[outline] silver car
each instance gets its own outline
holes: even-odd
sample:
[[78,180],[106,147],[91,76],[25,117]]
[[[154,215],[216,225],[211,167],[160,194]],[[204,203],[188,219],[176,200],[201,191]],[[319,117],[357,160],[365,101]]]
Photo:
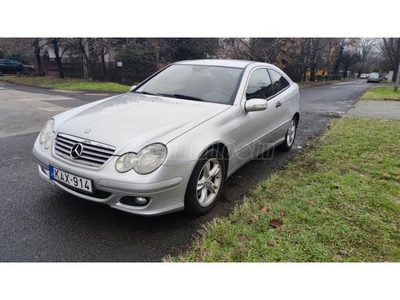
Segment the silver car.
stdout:
[[190,214],[201,215],[210,211],[220,196],[226,179],[247,162],[265,152],[270,152],[277,146],[287,152],[293,145],[299,120],[299,87],[281,70],[273,65],[259,62],[228,60],[194,60],[174,63],[159,71],[137,86],[132,87],[131,92],[84,105],[59,114],[48,121],[41,131],[33,147],[33,154],[37,162],[40,176],[64,190],[84,199],[107,204],[114,208],[140,215],[159,215],[185,209]]
[[378,72],[374,72],[372,73],[371,73],[367,80],[367,83],[372,82],[380,83],[379,82],[381,81],[381,77],[379,73]]

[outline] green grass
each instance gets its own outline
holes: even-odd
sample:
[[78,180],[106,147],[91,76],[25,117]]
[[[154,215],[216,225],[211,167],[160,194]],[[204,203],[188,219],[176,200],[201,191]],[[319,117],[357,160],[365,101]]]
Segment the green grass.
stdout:
[[44,88],[57,89],[61,90],[84,91],[95,91],[114,92],[121,93],[128,92],[130,88],[129,86],[123,85],[116,83],[110,82],[106,82],[90,81],[82,79],[64,79],[49,77],[40,77],[20,76],[22,77],[14,76],[1,76],[0,80],[19,84],[39,87]]
[[[199,237],[188,252],[178,257],[167,257],[164,261],[215,262],[319,262],[342,261],[349,262],[400,261],[400,121],[352,118],[345,118],[334,123],[332,129],[316,143],[300,155],[283,170],[279,171],[263,182],[226,218],[217,218],[205,226]],[[270,221],[276,218],[283,225],[276,227],[272,227]]]
[[326,81],[304,82],[299,82],[298,84],[300,88],[305,88],[321,86],[333,84],[341,82],[350,81],[355,80],[353,79],[347,79],[343,80],[334,80]]
[[391,87],[376,87],[372,88],[365,93],[361,98],[363,100],[385,100],[400,101],[400,88],[395,94],[394,90],[394,86],[389,86]]

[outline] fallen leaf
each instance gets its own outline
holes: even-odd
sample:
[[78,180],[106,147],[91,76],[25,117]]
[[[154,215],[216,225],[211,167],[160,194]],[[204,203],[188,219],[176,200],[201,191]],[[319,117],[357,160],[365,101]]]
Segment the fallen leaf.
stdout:
[[333,260],[338,261],[342,261],[343,259],[341,255],[337,254],[336,253],[333,257]]
[[238,238],[240,242],[244,242],[248,240],[246,237],[242,236],[241,236]]
[[344,256],[348,254],[346,250],[339,250],[339,252],[338,250],[339,254],[344,255]]
[[268,210],[267,206],[265,206],[260,210],[265,213],[269,212],[269,208]]
[[284,210],[281,210],[280,212],[281,216],[286,216],[287,214],[288,213]]
[[276,228],[282,225],[281,221],[278,219],[273,219],[270,221],[270,225],[275,228]]
[[275,240],[276,239],[272,239],[268,241],[267,245],[273,247],[275,247],[277,244]]

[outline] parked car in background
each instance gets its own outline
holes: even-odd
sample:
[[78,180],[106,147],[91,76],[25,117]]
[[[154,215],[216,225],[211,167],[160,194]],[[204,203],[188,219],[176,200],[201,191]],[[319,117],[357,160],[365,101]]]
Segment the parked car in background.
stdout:
[[30,65],[25,65],[19,62],[14,60],[4,59],[0,59],[0,75],[5,74],[13,74],[26,72],[30,72],[34,70],[34,67]]
[[372,72],[367,80],[368,84],[370,82],[375,82],[379,83],[381,81],[381,77],[379,73],[377,72],[373,72],[373,74]]
[[365,73],[363,73],[360,75],[360,79],[367,79],[368,77],[369,76]]
[[230,60],[195,60],[173,63],[156,73],[137,86],[132,87],[131,92],[87,104],[54,116],[46,123],[34,144],[33,154],[38,164],[38,170],[41,177],[72,194],[88,200],[106,204],[114,208],[139,215],[158,215],[185,209],[190,214],[201,215],[210,211],[218,200],[226,179],[250,160],[271,149],[278,147],[284,151],[289,151],[294,143],[299,119],[299,87],[280,69],[270,64],[257,62]]

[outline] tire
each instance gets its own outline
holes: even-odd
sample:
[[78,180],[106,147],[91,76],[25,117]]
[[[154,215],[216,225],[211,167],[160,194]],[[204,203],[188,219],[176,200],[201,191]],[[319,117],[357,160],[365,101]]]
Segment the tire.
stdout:
[[[185,199],[185,212],[192,215],[203,215],[211,211],[220,197],[223,188],[226,175],[226,168],[223,156],[217,149],[209,149],[199,159],[192,173],[186,190]],[[207,175],[208,171],[212,171],[212,174]]]
[[292,117],[294,118],[290,121],[288,129],[285,135],[285,139],[283,143],[278,146],[279,150],[286,152],[290,151],[294,143],[297,132],[298,122],[298,118],[296,117]]

